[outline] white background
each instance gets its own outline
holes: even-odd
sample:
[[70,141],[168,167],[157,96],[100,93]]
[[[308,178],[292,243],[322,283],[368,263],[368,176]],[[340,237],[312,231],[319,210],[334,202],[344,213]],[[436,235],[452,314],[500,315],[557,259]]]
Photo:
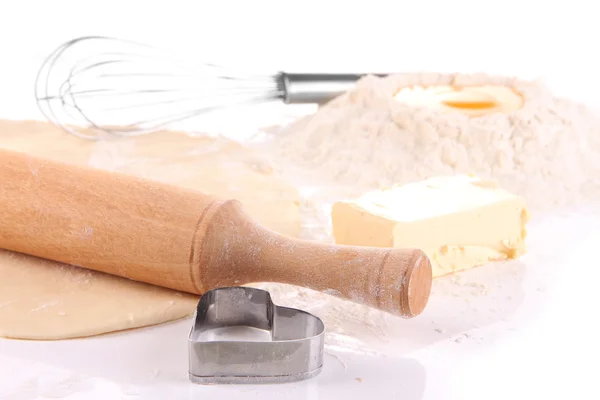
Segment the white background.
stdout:
[[[295,71],[480,71],[543,79],[555,92],[598,106],[600,88],[598,46],[600,27],[594,1],[353,1],[161,1],[54,1],[3,1],[0,10],[0,117],[19,119],[38,117],[33,98],[33,83],[37,69],[47,54],[62,42],[80,35],[106,35],[131,39],[193,53],[207,60],[240,67]],[[299,399],[349,398],[438,399],[537,399],[549,396],[578,399],[600,398],[597,387],[598,352],[595,305],[600,304],[597,287],[599,267],[596,256],[600,236],[598,220],[583,216],[549,223],[532,235],[539,249],[530,258],[522,289],[526,294],[520,308],[509,319],[478,333],[488,339],[480,343],[457,346],[453,339],[410,352],[400,361],[345,355],[346,370],[335,369],[336,362],[329,357],[322,377],[302,384],[275,388],[228,389],[219,395],[219,389],[191,388],[180,375],[175,380],[179,386],[162,386],[152,389],[113,390],[118,379],[98,373],[93,388],[80,393],[72,388],[59,395],[35,387],[20,396],[5,389],[10,399],[32,399],[45,396],[72,398],[211,398],[216,395],[231,398],[280,398],[283,393]],[[0,341],[0,389],[7,388],[21,377],[49,374],[59,367],[92,374],[98,369],[64,361],[78,358],[70,347],[30,347]],[[186,373],[186,356],[174,359],[168,345],[156,347],[148,332],[118,348],[95,354],[103,358],[84,360],[88,365],[102,364],[108,370],[125,362],[118,355],[144,354],[143,361],[166,371],[171,360],[178,364],[174,370]],[[542,295],[536,288],[546,266],[538,261],[547,252],[559,267],[548,268],[548,284]],[[187,333],[187,324],[162,329],[164,342]],[[556,234],[557,230],[570,237],[568,244]]]
[[204,59],[240,68],[245,66],[296,71],[484,71],[546,79],[557,92],[595,102],[600,80],[595,74],[600,64],[597,41],[599,31],[596,8],[592,1],[442,1],[317,1],[313,0],[299,1],[190,1],[174,0],[158,2],[132,0],[76,1],[61,0],[49,1],[24,0],[17,2],[3,1],[0,16],[0,39],[2,59],[0,81],[2,114],[17,116],[28,110],[35,110],[31,96],[36,70],[48,52],[62,42],[81,35],[107,35],[130,39],[193,53]]

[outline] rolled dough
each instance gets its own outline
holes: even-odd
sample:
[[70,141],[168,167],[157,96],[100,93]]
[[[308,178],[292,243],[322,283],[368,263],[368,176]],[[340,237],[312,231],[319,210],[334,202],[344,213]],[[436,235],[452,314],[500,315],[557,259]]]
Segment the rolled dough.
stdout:
[[[241,201],[248,213],[260,223],[280,233],[297,237],[300,233],[300,203],[297,191],[278,176],[270,165],[256,153],[241,145],[224,138],[192,137],[180,132],[161,131],[151,135],[100,142],[86,141],[69,135],[49,123],[34,121],[12,121],[0,120],[0,147],[62,161],[116,171],[178,185],[226,198],[235,198]],[[62,339],[94,335],[156,324],[181,318],[193,313],[198,297],[117,277],[2,250],[0,250],[0,336],[25,339]]]
[[53,262],[0,249],[0,336],[25,339],[59,339],[89,336],[114,331],[152,325],[184,317],[193,311],[198,299],[194,296],[89,270]]

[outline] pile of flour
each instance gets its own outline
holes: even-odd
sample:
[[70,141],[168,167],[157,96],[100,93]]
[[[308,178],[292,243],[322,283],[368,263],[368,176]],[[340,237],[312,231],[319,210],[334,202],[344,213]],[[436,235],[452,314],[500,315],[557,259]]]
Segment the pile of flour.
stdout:
[[[421,180],[432,176],[470,173],[497,180],[505,188],[526,198],[531,211],[538,212],[569,205],[600,202],[600,117],[584,106],[555,96],[540,83],[502,77],[479,75],[405,74],[383,78],[367,77],[358,82],[355,89],[333,100],[312,114],[270,132],[270,140],[261,145],[272,157],[283,175],[302,189],[304,237],[331,242],[329,208],[331,203],[345,197],[355,197],[378,187]],[[327,345],[363,352],[373,348],[373,343],[383,343],[388,352],[392,337],[404,337],[407,330],[417,332],[420,339],[430,334],[450,338],[453,329],[460,332],[470,329],[467,325],[457,328],[457,321],[474,323],[485,316],[497,317],[498,307],[507,306],[495,297],[476,296],[476,301],[469,301],[473,296],[454,284],[453,276],[435,279],[428,317],[401,323],[382,312],[299,287],[291,288],[274,283],[261,284],[279,304],[300,308],[319,315],[328,326]],[[524,106],[514,113],[469,117],[461,113],[444,114],[433,109],[410,107],[394,100],[393,96],[402,88],[414,85],[506,85],[524,96]],[[496,297],[504,293],[508,299],[517,298],[522,282],[518,274],[523,270],[518,263],[484,271],[476,269],[464,272],[461,276],[470,276],[475,285],[489,273]]]
[[[526,198],[531,211],[540,212],[567,205],[600,202],[600,118],[584,106],[556,97],[540,83],[483,75],[404,74],[383,78],[367,77],[359,81],[355,89],[329,102],[314,113],[275,130],[271,129],[270,140],[263,144],[284,176],[303,190],[303,237],[331,242],[329,208],[331,203],[345,197],[355,197],[378,187],[421,180],[432,176],[470,173],[497,180],[505,188]],[[421,338],[432,335],[431,341],[470,329],[469,321],[479,323],[481,319],[497,317],[498,307],[515,307],[512,303],[483,295],[471,295],[453,283],[453,275],[435,279],[428,317],[399,322],[382,312],[299,287],[291,288],[274,283],[260,285],[269,290],[279,304],[305,309],[322,317],[328,328],[327,345],[362,352],[371,351],[378,342],[389,352],[392,338],[403,337],[408,329]],[[513,113],[471,117],[458,113],[449,114],[430,109],[410,107],[394,100],[393,96],[403,87],[415,85],[506,85],[524,96],[524,107]],[[517,263],[486,271],[474,269],[463,273],[476,285],[487,277],[496,297],[503,294],[509,299],[517,298],[522,282],[518,274],[524,269]],[[457,320],[467,325],[458,328]]]
[[[300,185],[309,184],[336,190],[331,198],[358,196],[366,191],[389,185],[421,180],[431,176],[469,173],[498,180],[503,187],[526,198],[531,210],[542,210],[556,206],[600,200],[600,118],[584,106],[555,96],[541,84],[512,78],[483,75],[435,74],[402,74],[383,78],[368,76],[359,81],[355,89],[340,96],[322,107],[316,112],[280,129],[268,143],[269,149],[283,173]],[[433,109],[410,107],[392,98],[401,88],[416,85],[453,85],[504,85],[518,91],[525,99],[523,108],[509,114],[497,113],[474,118],[458,113],[442,113]]]

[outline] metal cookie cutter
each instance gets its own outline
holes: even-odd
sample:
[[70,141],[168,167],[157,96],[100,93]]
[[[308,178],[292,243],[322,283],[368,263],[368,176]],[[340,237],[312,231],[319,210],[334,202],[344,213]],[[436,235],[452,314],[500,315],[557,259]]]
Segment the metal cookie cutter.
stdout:
[[[201,297],[195,313],[194,325],[190,333],[188,342],[189,354],[189,377],[192,382],[203,384],[228,383],[273,383],[297,381],[314,377],[320,373],[323,363],[324,333],[324,323],[317,317],[304,311],[275,305],[268,291],[247,287],[226,287],[208,291]],[[243,332],[247,336],[242,339],[223,339],[218,337],[217,331],[227,331],[230,337],[235,332]],[[252,334],[262,334],[262,339],[247,338]]]

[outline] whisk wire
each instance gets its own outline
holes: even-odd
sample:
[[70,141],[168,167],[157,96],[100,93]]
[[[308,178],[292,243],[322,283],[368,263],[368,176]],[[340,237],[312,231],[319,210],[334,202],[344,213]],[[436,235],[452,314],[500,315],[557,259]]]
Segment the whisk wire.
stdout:
[[194,62],[169,55],[165,52],[144,44],[101,36],[89,36],[71,40],[61,45],[45,60],[36,77],[36,100],[39,108],[46,118],[72,134],[89,139],[99,139],[112,136],[133,136],[152,132],[172,124],[223,108],[266,102],[282,98],[283,94],[272,74],[247,74],[214,64]]

